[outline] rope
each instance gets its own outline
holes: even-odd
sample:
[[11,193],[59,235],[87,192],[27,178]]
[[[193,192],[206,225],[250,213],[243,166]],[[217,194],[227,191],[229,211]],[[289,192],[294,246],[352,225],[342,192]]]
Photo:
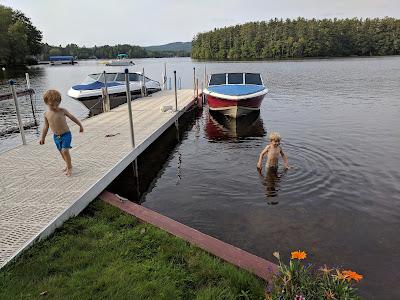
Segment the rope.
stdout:
[[[103,101],[103,98],[99,98],[99,100],[92,106],[88,108],[89,112],[89,114],[91,109],[92,109],[101,102]],[[87,114],[87,112],[83,113],[77,116],[78,120],[79,119],[83,116]]]

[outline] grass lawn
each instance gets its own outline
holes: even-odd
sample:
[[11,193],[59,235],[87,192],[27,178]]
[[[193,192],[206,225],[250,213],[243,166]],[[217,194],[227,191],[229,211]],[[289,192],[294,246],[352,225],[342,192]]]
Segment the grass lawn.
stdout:
[[225,262],[186,242],[148,224],[141,223],[136,219],[97,199],[78,216],[66,222],[63,226],[47,239],[36,244],[25,252],[14,262],[0,270],[0,299],[263,299],[264,291],[264,284],[262,280],[251,274]]

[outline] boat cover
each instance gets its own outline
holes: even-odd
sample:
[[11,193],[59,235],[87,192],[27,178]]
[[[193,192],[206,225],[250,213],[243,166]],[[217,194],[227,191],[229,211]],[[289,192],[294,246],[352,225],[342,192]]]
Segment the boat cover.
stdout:
[[234,96],[238,96],[247,95],[259,92],[265,89],[265,87],[261,85],[245,85],[241,84],[239,85],[223,85],[209,86],[208,89],[211,92],[213,92],[226,95]]
[[[76,85],[72,87],[75,90],[96,90],[105,87],[104,83],[99,81],[96,81],[89,84],[84,84]],[[120,85],[124,85],[122,83],[114,82],[107,82],[107,87],[111,87]]]

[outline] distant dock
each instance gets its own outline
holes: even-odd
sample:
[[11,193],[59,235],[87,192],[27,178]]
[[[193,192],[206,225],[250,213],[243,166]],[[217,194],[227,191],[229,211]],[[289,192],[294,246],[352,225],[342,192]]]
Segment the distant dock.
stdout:
[[151,96],[132,101],[132,113],[135,138],[135,148],[132,147],[129,122],[128,105],[126,104],[107,112],[83,121],[85,133],[78,133],[77,126],[71,126],[73,139],[71,155],[74,167],[72,177],[66,177],[62,171],[64,165],[58,152],[54,145],[52,135],[47,136],[45,145],[39,145],[36,141],[15,148],[0,155],[0,269],[36,241],[49,235],[67,219],[78,214],[93,200],[129,165],[168,128],[176,122],[195,101],[193,89],[177,91],[177,111],[165,110],[169,105],[175,109],[175,95],[173,90],[156,93]]

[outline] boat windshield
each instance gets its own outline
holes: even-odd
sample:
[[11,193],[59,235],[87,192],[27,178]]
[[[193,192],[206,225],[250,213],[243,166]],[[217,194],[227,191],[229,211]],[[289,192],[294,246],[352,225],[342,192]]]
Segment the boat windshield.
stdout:
[[115,81],[121,82],[125,81],[125,73],[118,73],[115,79]]
[[[115,81],[115,76],[116,78],[117,73],[106,73],[106,78],[107,82]],[[104,82],[104,74],[101,74],[101,75],[97,80],[101,82]]]
[[87,84],[97,81],[98,77],[99,79],[100,74],[91,74],[87,76],[83,82],[85,84]]
[[220,74],[212,74],[210,78],[209,85],[222,85],[226,84],[226,73],[222,73]]
[[228,73],[228,84],[243,84],[243,73]]
[[[143,77],[141,74],[135,73],[129,73],[129,81],[141,81]],[[116,81],[122,82],[125,81],[125,73],[118,73],[115,80]],[[153,80],[145,76],[146,82],[151,81]]]
[[260,74],[256,73],[245,73],[245,84],[263,85]]

